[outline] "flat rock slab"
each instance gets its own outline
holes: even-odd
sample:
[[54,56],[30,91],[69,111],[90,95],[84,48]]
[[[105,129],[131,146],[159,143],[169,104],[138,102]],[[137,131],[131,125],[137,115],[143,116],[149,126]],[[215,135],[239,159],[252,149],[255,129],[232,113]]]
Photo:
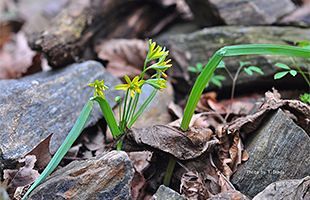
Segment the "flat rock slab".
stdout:
[[[51,134],[53,134],[51,139],[50,146],[51,153],[54,153],[64,140],[78,117],[84,105],[93,94],[92,88],[86,85],[96,79],[104,79],[107,85],[111,88],[115,85],[121,82],[103,69],[105,68],[99,63],[94,61],[90,61],[79,64],[75,64],[59,70],[43,72],[20,79],[16,80],[6,80],[0,81],[0,142],[0,151],[4,160],[9,159],[17,159],[24,156],[42,141]],[[99,108],[94,109],[88,123],[88,126],[96,123],[102,116]],[[114,97],[120,93],[108,89],[106,93],[106,97],[112,106],[115,106]]]
[[276,23],[281,17],[295,10],[295,6],[292,1],[288,0],[224,0],[187,0],[188,3],[199,25],[204,26],[216,25],[220,24],[235,25],[270,25]]
[[[178,80],[176,90],[185,94],[188,93],[195,79],[195,75],[187,70],[189,66],[194,66],[198,63],[207,64],[208,61],[215,52],[222,47],[230,45],[259,43],[272,44],[283,44],[288,45],[289,42],[293,43],[297,41],[306,40],[310,40],[310,29],[304,29],[292,27],[274,27],[270,26],[266,27],[261,26],[253,27],[227,26],[221,27],[206,28],[202,30],[188,34],[180,34],[174,35],[164,38],[162,38],[160,42],[170,50],[170,56],[172,57],[173,65],[173,69],[170,74],[177,80]],[[251,84],[255,87],[258,83],[261,86],[267,85],[268,88],[278,82],[274,82],[273,78],[270,78],[280,69],[274,66],[277,61],[291,65],[292,61],[289,57],[277,56],[243,56],[239,57],[224,58],[227,67],[232,74],[235,74],[239,66],[239,61],[250,61],[252,65],[258,66],[265,72],[264,76],[256,74],[250,76],[245,73],[240,73],[237,83],[237,88],[241,90],[249,88]],[[223,83],[223,87],[231,87],[232,83],[224,69],[217,69],[216,74],[226,75],[226,79]],[[305,59],[296,59],[301,66],[305,63]],[[215,87],[210,83],[210,89]],[[285,81],[286,77],[282,80]]]
[[304,130],[298,126],[280,109],[270,117],[246,145],[246,149],[249,154],[249,160],[240,166],[237,171],[233,176],[231,181],[242,193],[252,197],[261,191],[270,184],[276,181],[288,179],[297,179],[302,178],[310,174],[310,156],[309,158],[310,150],[310,138]]
[[84,161],[75,161],[63,168],[57,171],[33,191],[29,198],[32,200],[38,200],[81,199],[85,200],[114,199],[131,199],[131,192],[130,194],[131,183],[134,173],[132,164],[126,153],[122,151],[112,151],[96,158]]
[[153,199],[156,200],[185,200],[186,198],[175,191],[171,189],[170,188],[163,185],[161,185],[153,196]]
[[310,198],[310,189],[309,191],[310,185],[310,176],[308,176],[302,179],[285,180],[276,182],[271,184],[267,187],[261,192],[252,199],[255,200],[261,200],[271,199],[292,200],[302,200],[300,199],[309,200]]

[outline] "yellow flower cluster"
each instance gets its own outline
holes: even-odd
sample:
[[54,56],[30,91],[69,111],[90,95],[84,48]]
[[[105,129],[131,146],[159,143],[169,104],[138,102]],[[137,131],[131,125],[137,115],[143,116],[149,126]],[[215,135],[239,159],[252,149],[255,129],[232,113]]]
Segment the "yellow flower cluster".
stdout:
[[98,96],[104,98],[105,98],[104,91],[109,88],[104,84],[104,80],[98,81],[100,80],[96,80],[92,83],[88,84],[88,86],[93,87],[95,89],[94,92],[94,97]]

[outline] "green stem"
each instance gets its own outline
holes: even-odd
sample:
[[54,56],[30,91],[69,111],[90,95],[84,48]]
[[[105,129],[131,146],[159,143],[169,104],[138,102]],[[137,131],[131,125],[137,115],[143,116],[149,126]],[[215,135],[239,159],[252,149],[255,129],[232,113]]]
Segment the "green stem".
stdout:
[[138,93],[136,93],[134,99],[132,108],[130,112],[129,118],[129,122],[132,118],[134,113],[135,113],[137,106],[140,94]]
[[122,116],[120,124],[120,128],[123,132],[125,129],[125,115],[127,108],[126,110],[127,106],[127,102],[129,91],[128,89],[126,92],[125,98],[123,103],[124,107]]
[[125,116],[125,128],[126,128],[128,123],[128,119],[130,112],[132,108],[132,102],[133,98],[131,97],[130,96],[129,102],[127,108],[127,110]]
[[150,95],[144,102],[140,107],[138,110],[133,116],[129,122],[128,127],[128,128],[132,128],[131,127],[136,121],[139,117],[144,111],[151,102],[156,95],[157,91],[155,88]]
[[176,159],[172,157],[170,157],[169,160],[166,170],[163,182],[164,185],[168,187],[170,184],[171,179],[172,177],[176,162]]
[[185,108],[184,112],[184,116],[181,123],[181,128],[184,132],[188,129],[190,121],[193,115],[198,102],[201,95],[204,89],[211,78],[217,66],[224,57],[236,56],[247,55],[270,55],[293,56],[306,58],[310,58],[310,50],[305,48],[283,45],[259,44],[246,44],[248,45],[243,45],[227,46],[220,49],[213,55],[206,66],[198,77],[192,89]]

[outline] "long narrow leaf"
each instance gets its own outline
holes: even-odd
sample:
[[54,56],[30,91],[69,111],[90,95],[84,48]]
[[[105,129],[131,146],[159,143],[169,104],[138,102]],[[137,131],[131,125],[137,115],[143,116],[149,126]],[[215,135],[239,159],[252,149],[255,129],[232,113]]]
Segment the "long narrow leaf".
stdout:
[[92,101],[88,101],[81,112],[76,122],[63,143],[57,151],[47,166],[38,178],[29,189],[22,199],[26,200],[29,195],[41,182],[45,180],[46,177],[50,174],[51,174],[61,161],[72,145],[78,137],[82,131],[90,115],[93,106],[93,102]]
[[106,99],[102,98],[97,96],[97,97],[94,98],[95,101],[97,101],[100,107],[104,117],[109,127],[114,138],[115,138],[119,137],[122,133],[120,130],[115,118],[114,114],[109,104]]
[[214,71],[220,62],[224,57],[236,56],[247,55],[273,55],[292,56],[297,57],[310,58],[310,49],[284,45],[259,44],[247,44],[245,45],[241,45],[227,46],[222,48],[215,53],[211,58],[206,66],[198,77],[192,89],[186,105],[183,118],[181,124],[181,129],[185,131],[187,130],[191,119],[194,113],[195,108],[204,89],[210,80],[212,76]]

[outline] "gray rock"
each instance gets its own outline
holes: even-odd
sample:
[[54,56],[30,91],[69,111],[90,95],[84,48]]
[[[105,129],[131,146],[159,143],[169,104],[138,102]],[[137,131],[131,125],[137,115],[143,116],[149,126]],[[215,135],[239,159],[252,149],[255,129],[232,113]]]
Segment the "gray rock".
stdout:
[[106,153],[96,158],[84,161],[76,161],[72,162],[68,165],[52,174],[48,179],[35,189],[29,197],[30,200],[41,200],[46,199],[50,200],[69,199],[81,199],[86,200],[104,199],[108,200],[117,199],[131,199],[130,187],[134,172],[132,164],[126,153],[122,151],[111,151],[113,152]]
[[[59,70],[44,72],[40,73],[16,80],[4,80],[0,81],[0,142],[0,151],[4,160],[21,158],[51,134],[53,134],[51,139],[50,146],[51,153],[54,153],[62,143],[78,117],[80,112],[87,101],[93,94],[92,88],[86,85],[96,79],[104,79],[107,85],[113,88],[113,86],[120,83],[120,81],[104,70],[103,66],[99,63],[93,61],[89,61],[79,64],[75,64]],[[98,106],[93,111],[87,126],[94,124],[103,116]],[[120,93],[108,89],[106,96],[112,106],[115,106],[114,97]],[[0,163],[5,162],[0,159]]]
[[249,198],[238,191],[234,190],[230,190],[232,191],[228,191],[222,192],[213,196],[207,199],[210,200],[250,200]]
[[306,3],[301,7],[300,7],[290,14],[281,19],[280,23],[286,25],[291,25],[303,27],[310,27],[310,2]]
[[308,176],[303,179],[298,179],[288,180],[278,181],[274,183],[271,184],[253,198],[253,200],[261,200],[272,199],[291,200],[302,200],[300,199],[309,200],[310,198],[310,189],[309,191],[310,185],[310,177]]
[[186,198],[180,195],[180,194],[173,190],[163,185],[161,185],[153,196],[154,199],[157,200],[185,200]]
[[294,123],[292,119],[287,116],[280,108],[276,113],[273,114],[257,132],[249,142],[245,144],[247,150],[249,154],[249,160],[240,166],[237,171],[233,176],[231,182],[243,193],[251,197],[253,197],[271,183],[281,180],[290,179],[297,179],[302,178],[310,174],[310,156],[309,158],[310,150],[310,138],[305,131]]
[[[310,29],[305,29],[289,27],[250,27],[228,26],[208,28],[189,34],[180,34],[168,37],[159,41],[169,49],[173,62],[173,69],[170,74],[177,80],[178,80],[176,90],[185,94],[188,93],[195,79],[193,74],[188,72],[188,66],[194,66],[199,62],[203,64],[206,64],[212,55],[220,48],[228,45],[247,44],[256,43],[279,44],[288,44],[303,40],[310,40]],[[237,83],[237,89],[249,89],[250,85],[256,87],[258,84],[262,87],[266,86],[266,87],[270,88],[270,86],[281,82],[275,82],[272,77],[280,69],[273,66],[276,62],[280,62],[292,65],[291,58],[280,56],[243,56],[239,57],[224,58],[226,65],[233,75],[237,70],[239,66],[239,61],[250,61],[252,65],[259,66],[265,72],[264,76],[256,74],[250,76],[244,73],[240,73]],[[226,76],[226,81],[223,82],[223,87],[231,87],[232,82],[223,68],[216,70],[216,74],[222,74]],[[305,61],[304,59],[295,59],[302,66]],[[305,82],[301,82],[304,86],[306,88]],[[210,84],[210,89],[212,89],[212,84]],[[285,81],[287,77],[282,80]],[[297,84],[293,87],[296,88]]]
[[0,200],[10,200],[9,195],[7,193],[6,189],[0,186]]
[[272,24],[276,22],[282,17],[287,14],[291,12],[295,9],[295,5],[289,0],[224,0],[187,0],[188,3],[199,25],[204,26],[217,25],[221,24],[234,25],[268,25]]

